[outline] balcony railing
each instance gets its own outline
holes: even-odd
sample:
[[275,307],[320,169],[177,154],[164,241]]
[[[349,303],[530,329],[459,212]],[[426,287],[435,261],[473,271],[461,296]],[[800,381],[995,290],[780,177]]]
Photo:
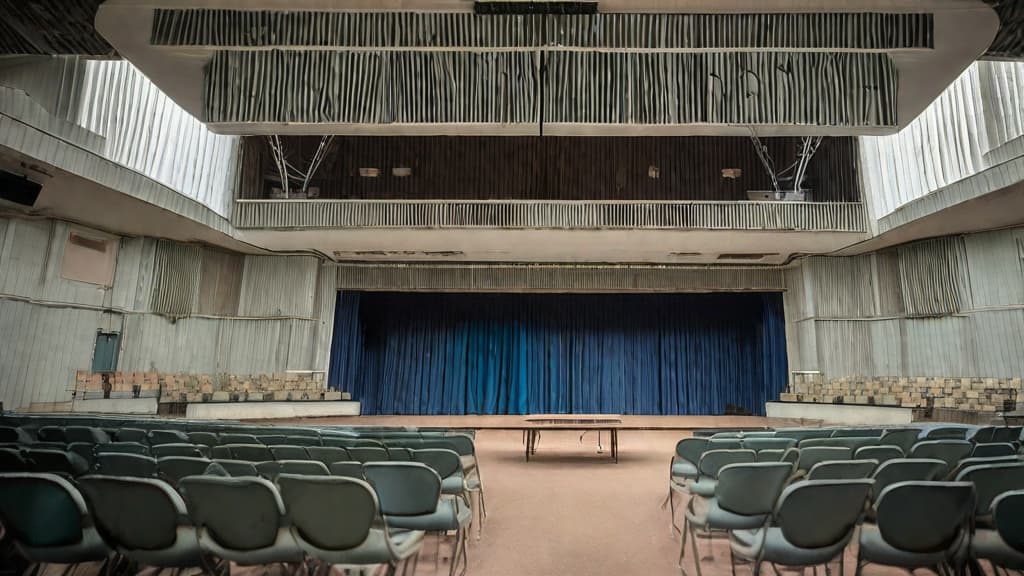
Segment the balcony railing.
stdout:
[[233,221],[237,228],[252,229],[366,228],[431,228],[586,229],[691,229],[714,230],[773,230],[855,232],[866,232],[865,214],[861,203],[668,201],[642,201],[428,200],[236,200]]

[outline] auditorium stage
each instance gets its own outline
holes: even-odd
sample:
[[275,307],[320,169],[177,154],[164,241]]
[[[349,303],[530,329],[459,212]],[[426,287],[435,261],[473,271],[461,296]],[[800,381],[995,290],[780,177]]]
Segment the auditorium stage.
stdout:
[[[419,416],[364,416],[259,420],[250,421],[271,424],[331,425],[352,426],[405,426],[509,430],[518,430],[524,428],[524,416],[512,415]],[[771,418],[759,416],[632,416],[621,416],[622,424],[616,427],[621,430],[681,430],[750,428],[748,429],[820,426],[822,420],[783,418]]]

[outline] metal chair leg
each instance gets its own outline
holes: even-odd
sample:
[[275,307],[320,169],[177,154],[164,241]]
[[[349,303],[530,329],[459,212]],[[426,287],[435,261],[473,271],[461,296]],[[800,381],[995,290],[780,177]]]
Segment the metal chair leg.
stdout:
[[695,530],[692,524],[689,525],[691,545],[693,549],[694,562],[696,571],[696,576],[702,576],[701,564],[699,552],[697,546],[697,538]]

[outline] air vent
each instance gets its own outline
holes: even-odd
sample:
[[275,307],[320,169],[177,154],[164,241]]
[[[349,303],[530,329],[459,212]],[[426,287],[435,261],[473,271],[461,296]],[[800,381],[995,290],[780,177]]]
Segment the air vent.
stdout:
[[41,190],[42,186],[23,177],[16,174],[0,170],[0,199],[24,206],[32,207],[37,200]]
[[668,256],[675,257],[697,257],[701,256],[701,253],[693,252],[670,252]]
[[716,258],[719,260],[732,260],[755,261],[763,260],[767,257],[772,256],[779,256],[779,253],[737,253],[735,254],[721,254]]
[[484,15],[535,14],[554,14],[571,15],[596,14],[598,10],[598,2],[540,1],[515,0],[511,1],[480,0],[474,3],[475,13]]
[[76,233],[71,233],[69,239],[69,243],[87,249],[102,253],[105,253],[107,249],[107,241],[83,236]]

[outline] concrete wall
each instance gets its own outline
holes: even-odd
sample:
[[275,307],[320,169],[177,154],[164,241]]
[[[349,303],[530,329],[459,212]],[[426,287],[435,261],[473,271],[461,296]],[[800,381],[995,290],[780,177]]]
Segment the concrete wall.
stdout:
[[[122,333],[118,370],[147,372],[256,375],[297,371],[327,371],[336,291],[335,272],[311,256],[249,256],[148,238],[121,238],[78,227],[59,221],[0,218],[0,330],[4,344],[0,349],[0,399],[7,409],[26,408],[33,404],[71,401],[77,371],[91,369],[97,331]],[[64,279],[64,257],[70,231],[74,230],[112,240],[116,248],[116,266],[109,286]],[[181,306],[169,313],[169,302]],[[183,252],[188,258],[172,257]]]

